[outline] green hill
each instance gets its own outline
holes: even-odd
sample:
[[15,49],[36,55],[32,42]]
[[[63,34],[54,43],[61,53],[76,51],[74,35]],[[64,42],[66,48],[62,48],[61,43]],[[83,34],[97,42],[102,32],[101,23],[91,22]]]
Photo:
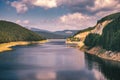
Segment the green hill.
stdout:
[[120,51],[120,12],[118,13],[112,14],[101,19],[100,21],[107,20],[107,19],[111,19],[113,21],[111,22],[104,27],[102,35],[97,34],[93,33],[90,33],[86,38],[84,42],[86,46],[91,47],[100,46],[105,49],[108,50],[116,51]]
[[88,27],[88,28],[81,30],[79,30],[76,34],[72,35],[74,36],[81,33],[93,30],[95,27]]
[[98,23],[101,22],[105,21],[106,20],[112,20],[110,19],[115,20],[116,19],[120,16],[120,12],[112,14],[111,14],[107,16],[106,16],[100,20],[99,19]]
[[0,21],[0,43],[10,42],[17,41],[34,41],[43,40],[44,38],[39,35],[38,34],[31,31],[15,23],[7,21]]
[[[111,14],[102,18],[103,19],[98,20],[97,24],[98,23],[99,23],[103,22],[107,20],[115,20],[120,16],[120,12],[112,14]],[[89,31],[95,29],[95,25],[94,27],[90,27],[79,31],[75,34],[74,35],[74,36],[81,33]]]

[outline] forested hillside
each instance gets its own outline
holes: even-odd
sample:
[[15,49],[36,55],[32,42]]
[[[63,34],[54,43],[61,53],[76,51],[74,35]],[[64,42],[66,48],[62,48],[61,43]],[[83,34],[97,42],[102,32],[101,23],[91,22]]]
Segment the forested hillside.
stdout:
[[93,30],[95,27],[88,27],[88,28],[81,30],[79,30],[76,34],[72,35],[75,36],[81,33]]
[[86,46],[88,46],[90,48],[96,46],[100,46],[105,49],[108,50],[116,51],[120,51],[120,13],[115,13],[117,14],[113,14],[106,17],[101,20],[101,21],[107,19],[112,19],[112,22],[111,22],[107,25],[105,27],[103,30],[103,31],[102,35],[97,34],[93,33],[90,33],[86,38],[84,42]]
[[0,21],[0,43],[2,43],[14,41],[36,41],[45,39],[43,38],[39,35],[38,34],[31,31],[19,25],[12,22],[4,21]]

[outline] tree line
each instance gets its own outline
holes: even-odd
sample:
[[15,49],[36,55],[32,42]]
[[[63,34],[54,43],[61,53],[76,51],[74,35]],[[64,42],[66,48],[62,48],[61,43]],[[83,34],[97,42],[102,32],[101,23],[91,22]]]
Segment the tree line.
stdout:
[[89,46],[87,47],[91,48],[95,46],[99,46],[107,50],[118,51],[120,51],[120,15],[118,18],[114,20],[106,26],[105,27],[103,30],[103,31],[102,35],[97,34],[93,33],[90,33],[86,38],[84,42],[86,46]]
[[10,42],[15,41],[34,41],[43,40],[44,38],[39,35],[38,34],[31,31],[17,24],[11,22],[5,21],[0,21],[0,43]]

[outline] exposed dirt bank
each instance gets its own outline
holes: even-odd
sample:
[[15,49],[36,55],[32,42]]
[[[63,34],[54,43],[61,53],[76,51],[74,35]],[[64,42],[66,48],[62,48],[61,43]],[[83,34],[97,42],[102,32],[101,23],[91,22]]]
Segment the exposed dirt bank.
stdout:
[[6,51],[12,50],[12,48],[10,47],[16,46],[20,45],[19,46],[32,44],[39,43],[43,43],[47,42],[47,40],[43,40],[41,41],[30,41],[32,42],[26,41],[20,41],[14,42],[4,43],[0,44],[0,53]]
[[116,61],[120,61],[120,52],[116,52],[108,51],[99,47],[95,47],[89,50],[86,50],[87,53],[92,54],[104,59]]
[[68,41],[65,42],[68,44],[76,44],[77,47],[81,49],[81,50],[93,55],[95,55],[99,57],[104,59],[116,61],[120,61],[120,52],[116,52],[108,51],[99,47],[95,47],[89,50],[85,49],[87,48],[85,47],[83,42],[76,42],[72,41],[74,42]]

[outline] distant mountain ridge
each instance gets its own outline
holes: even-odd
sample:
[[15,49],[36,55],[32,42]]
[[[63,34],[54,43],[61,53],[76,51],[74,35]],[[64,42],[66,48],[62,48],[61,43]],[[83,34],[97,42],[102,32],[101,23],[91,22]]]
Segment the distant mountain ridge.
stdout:
[[55,31],[54,33],[62,35],[72,36],[73,35],[80,30],[64,30],[62,31]]
[[49,31],[36,28],[32,28],[29,30],[31,30],[45,37],[45,38],[52,39],[64,39],[70,36],[71,36],[77,32],[79,30],[69,30],[57,31],[53,32]]
[[35,28],[34,29],[33,27],[29,29],[32,31],[40,31],[45,32],[49,32],[51,31],[41,29]]

